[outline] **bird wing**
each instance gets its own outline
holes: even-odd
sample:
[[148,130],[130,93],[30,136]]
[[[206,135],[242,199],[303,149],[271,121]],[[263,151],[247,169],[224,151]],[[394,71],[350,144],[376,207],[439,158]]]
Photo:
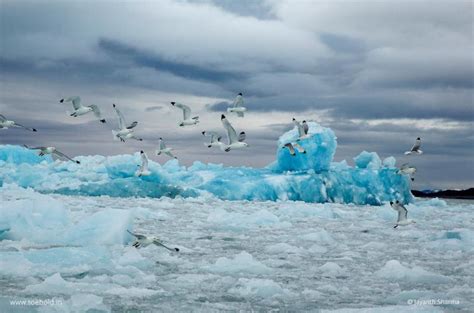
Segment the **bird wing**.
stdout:
[[288,143],[283,146],[287,148],[288,148],[291,155],[295,155],[295,151],[293,145],[290,143]]
[[296,142],[292,144],[294,148],[295,148],[299,151],[297,152],[304,153],[305,151],[305,149],[297,143]]
[[35,147],[30,147],[26,145],[22,145],[26,148],[32,150],[43,150],[47,148],[43,146]]
[[412,148],[411,151],[415,151],[419,150],[419,149],[421,146],[421,140],[418,140],[418,138],[415,142],[415,143]]
[[128,127],[125,128],[129,129],[132,129],[137,126],[138,122],[136,121],[132,122]]
[[309,128],[309,127],[306,121],[305,121],[302,123],[303,131],[305,135],[308,134]]
[[7,120],[5,116],[1,114],[0,115],[0,122],[5,122]]
[[92,110],[95,116],[99,119],[101,119],[101,113],[97,105],[95,105],[93,104],[89,106]]
[[238,107],[244,106],[243,105],[243,97],[239,95],[234,99],[232,106],[233,108]]
[[14,122],[14,126],[18,127],[23,128],[30,131],[37,131],[33,128],[26,127],[18,123]]
[[146,236],[130,232],[131,231],[127,230],[128,233],[140,240],[146,239]]
[[176,103],[175,106],[183,110],[183,119],[185,120],[189,119],[191,114],[191,110],[189,106],[180,103]]
[[161,139],[160,138],[159,145],[160,150],[162,150],[166,149],[166,146],[163,140]]
[[293,121],[294,123],[297,127],[299,135],[299,137],[303,137],[305,133],[304,134],[304,129],[302,125],[300,124],[302,123],[300,123],[294,119]]
[[238,137],[238,141],[241,142],[243,142],[246,138],[246,134],[245,132],[241,132]]
[[177,158],[169,151],[167,152],[165,152],[165,154],[173,158]]
[[397,204],[396,207],[397,205],[398,216],[397,223],[401,221],[403,221],[407,219],[407,214],[408,212],[406,208],[401,204]]
[[77,110],[81,107],[81,98],[78,96],[73,96],[75,97],[71,97],[66,100],[67,101],[71,101],[73,105],[73,107],[76,111]]
[[221,121],[223,125],[227,132],[228,139],[230,144],[234,143],[238,141],[238,138],[235,130],[230,123],[223,114],[221,117]]
[[118,116],[119,120],[119,128],[122,129],[126,128],[126,122],[124,116],[118,108],[115,105],[113,106]]
[[57,150],[56,149],[53,153],[60,157],[63,157],[71,161],[76,162],[76,161],[71,158],[63,153]]
[[145,153],[141,153],[141,159],[142,163],[140,169],[142,171],[146,171],[148,168],[148,159]]
[[212,143],[220,141],[221,137],[217,132],[208,131],[204,131],[203,135],[209,137],[210,137],[211,144]]

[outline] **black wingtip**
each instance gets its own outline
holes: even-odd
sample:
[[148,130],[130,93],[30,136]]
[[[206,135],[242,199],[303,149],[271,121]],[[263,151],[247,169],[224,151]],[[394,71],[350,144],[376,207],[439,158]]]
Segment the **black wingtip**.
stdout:
[[205,131],[200,132],[203,134],[201,135],[205,135]]
[[390,205],[393,205],[393,203],[394,202],[390,201]]
[[303,154],[306,154],[308,152],[304,151]]
[[411,181],[414,181],[415,179],[416,178],[411,178]]
[[74,161],[78,164],[81,164],[80,161]]
[[163,140],[161,136],[159,139],[162,140]]
[[106,120],[105,119],[101,119],[100,122],[102,123],[106,123]]
[[116,106],[114,103],[113,105],[114,109]]
[[63,103],[64,101],[64,99],[62,99],[61,98],[60,103]]
[[241,134],[241,135],[246,133],[243,131],[239,133]]
[[178,252],[181,250],[179,248],[175,248],[175,251]]
[[221,114],[221,120],[226,118],[224,114]]
[[175,102],[173,101],[169,103],[171,103],[171,105],[175,105]]
[[242,93],[237,94],[241,96],[242,96]]
[[33,128],[32,130],[33,132],[37,132],[37,129]]
[[142,150],[139,152],[142,154],[145,152]]

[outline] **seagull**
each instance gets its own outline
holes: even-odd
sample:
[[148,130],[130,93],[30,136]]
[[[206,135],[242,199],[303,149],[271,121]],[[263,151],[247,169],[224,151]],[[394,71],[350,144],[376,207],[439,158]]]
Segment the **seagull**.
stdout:
[[409,175],[412,181],[414,181],[414,177],[411,176],[414,175],[416,171],[416,167],[412,166],[411,167],[408,163],[404,163],[397,172],[398,174],[405,175]]
[[294,117],[292,120],[295,125],[297,126],[299,138],[297,140],[307,137],[309,129],[309,127],[306,121],[304,120],[302,123],[298,122]]
[[139,168],[135,174],[135,175],[139,177],[143,176],[147,176],[151,175],[151,173],[148,169],[148,159],[146,155],[143,150],[141,152],[140,150],[141,161],[141,165],[137,165],[139,166]]
[[243,98],[242,93],[239,93],[234,100],[232,106],[227,109],[227,112],[232,113],[237,113],[238,117],[244,117],[244,112],[248,111],[247,110],[243,105]]
[[163,247],[170,251],[174,251],[179,252],[179,248],[173,248],[175,249],[170,248],[163,244],[159,238],[155,237],[146,237],[148,236],[133,233],[128,230],[127,231],[127,232],[136,238],[136,239],[132,245],[136,248],[145,247],[151,244],[155,244],[155,245]]
[[301,153],[305,154],[306,152],[306,150],[297,143],[296,142],[294,143],[289,143],[285,144],[282,148],[283,149],[287,148],[289,151],[291,156],[295,156],[296,155],[295,151],[295,147],[297,149],[299,153]]
[[407,151],[406,150],[405,155],[418,154],[423,154],[423,152],[424,151],[420,150],[421,144],[421,139],[422,138],[418,137],[415,142],[415,143],[411,149],[410,151]]
[[156,151],[156,155],[160,156],[162,152],[163,153],[173,158],[177,159],[178,158],[171,153],[171,151],[174,149],[170,148],[167,148],[162,138],[160,136],[159,141],[159,147]]
[[397,228],[399,226],[405,226],[407,225],[417,223],[411,219],[407,219],[407,215],[408,211],[398,200],[395,202],[390,201],[390,204],[392,208],[398,212],[398,216],[397,223],[393,228]]
[[224,114],[222,114],[221,117],[221,121],[223,125],[227,132],[228,141],[227,145],[223,144],[220,148],[226,152],[228,152],[232,149],[239,149],[243,148],[248,147],[248,144],[244,142],[246,136],[245,132],[241,132],[238,137],[235,130],[226,118]]
[[215,147],[220,147],[224,144],[220,141],[222,137],[218,134],[219,133],[207,131],[203,131],[202,134],[202,135],[210,137],[210,143],[206,144],[205,142],[205,144],[208,148]]
[[196,116],[191,118],[191,110],[189,106],[180,103],[172,102],[171,103],[172,105],[181,109],[182,109],[183,113],[183,119],[179,125],[180,126],[182,127],[188,125],[194,125],[198,123],[199,123],[199,116]]
[[135,136],[133,128],[137,126],[138,122],[136,121],[133,122],[129,125],[127,125],[124,117],[120,110],[117,108],[115,104],[113,104],[113,107],[118,115],[119,129],[118,131],[112,130],[113,135],[115,140],[119,139],[120,141],[125,142],[126,139],[134,139],[140,141],[144,140]]
[[17,123],[16,122],[12,120],[8,120],[4,115],[0,114],[0,129],[7,129],[10,127],[16,127],[25,129],[31,131],[36,132],[38,131],[34,128],[29,128]]
[[106,123],[105,119],[101,118],[101,113],[97,105],[92,104],[92,105],[87,106],[83,106],[81,103],[81,98],[78,96],[74,96],[66,99],[62,99],[61,98],[60,103],[67,102],[72,102],[72,103],[74,110],[70,115],[70,116],[75,117],[81,116],[86,114],[90,112],[93,112],[96,117],[98,118],[101,123]]
[[38,156],[43,156],[47,154],[55,155],[59,157],[62,157],[69,160],[74,162],[78,164],[80,164],[80,161],[73,160],[73,159],[57,150],[55,147],[29,147],[26,145],[23,146],[26,148],[32,150],[39,150]]

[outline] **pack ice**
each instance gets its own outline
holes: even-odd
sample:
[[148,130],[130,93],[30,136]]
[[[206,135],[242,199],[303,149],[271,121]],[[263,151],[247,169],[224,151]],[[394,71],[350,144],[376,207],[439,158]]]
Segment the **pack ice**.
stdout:
[[[229,167],[213,164],[206,164],[196,161],[189,167],[181,166],[176,159],[162,165],[151,160],[149,167],[152,175],[144,177],[136,177],[135,173],[140,160],[140,154],[108,156],[82,156],[77,158],[82,164],[54,161],[49,157],[39,157],[35,152],[19,146],[0,145],[0,186],[6,183],[13,183],[22,187],[29,187],[43,193],[56,193],[68,195],[78,195],[124,197],[136,196],[141,197],[197,197],[207,194],[211,194],[223,200],[250,200],[263,201],[290,200],[321,203],[328,202],[379,205],[390,200],[399,200],[407,204],[412,200],[409,178],[398,174],[393,156],[382,161],[376,153],[363,152],[354,158],[355,167],[349,166],[346,161],[333,162],[337,145],[336,136],[332,130],[321,126],[314,122],[309,122],[309,137],[298,140],[298,132],[296,127],[280,136],[277,145],[276,160],[265,168]],[[288,149],[282,149],[283,144],[297,141],[307,152],[291,155]]]

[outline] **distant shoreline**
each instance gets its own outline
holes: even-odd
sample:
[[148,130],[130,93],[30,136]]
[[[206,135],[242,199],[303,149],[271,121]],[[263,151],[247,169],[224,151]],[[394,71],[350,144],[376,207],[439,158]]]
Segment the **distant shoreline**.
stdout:
[[413,190],[411,191],[412,193],[415,197],[432,198],[438,197],[439,198],[464,199],[465,200],[474,200],[474,188],[468,188],[470,189],[462,190],[452,190],[430,191],[423,191]]

